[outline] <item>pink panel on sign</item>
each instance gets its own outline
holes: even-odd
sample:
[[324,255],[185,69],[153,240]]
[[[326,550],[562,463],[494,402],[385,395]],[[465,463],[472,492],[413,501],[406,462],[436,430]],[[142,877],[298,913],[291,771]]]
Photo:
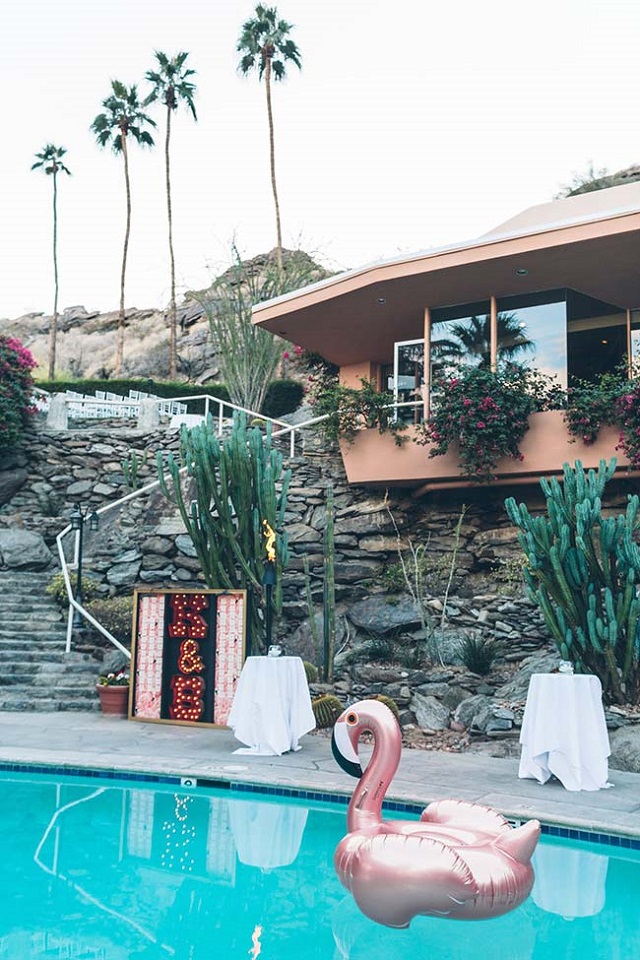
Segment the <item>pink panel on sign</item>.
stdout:
[[137,633],[136,683],[135,688],[134,715],[141,718],[152,719],[160,719],[161,705],[163,637],[164,629],[165,595],[158,596],[144,596],[139,599]]
[[226,724],[232,704],[236,686],[241,672],[243,660],[243,635],[245,608],[243,595],[235,594],[226,594],[217,597],[217,626],[215,672],[214,715],[214,722],[218,724]]

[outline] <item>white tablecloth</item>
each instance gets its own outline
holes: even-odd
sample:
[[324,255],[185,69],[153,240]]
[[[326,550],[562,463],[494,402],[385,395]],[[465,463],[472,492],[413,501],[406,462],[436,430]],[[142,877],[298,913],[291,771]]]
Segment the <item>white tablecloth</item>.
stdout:
[[559,674],[535,674],[531,677],[520,738],[522,748],[518,777],[536,779],[543,784],[554,774],[568,791],[596,790],[607,786],[609,743],[602,703],[602,693],[600,681],[596,676]]
[[308,685],[302,661],[299,657],[261,657],[248,657],[241,672],[228,722],[238,740],[247,745],[247,748],[239,748],[235,753],[253,753],[261,755],[279,755],[286,752],[299,749],[298,740],[304,734],[315,728],[315,722]]

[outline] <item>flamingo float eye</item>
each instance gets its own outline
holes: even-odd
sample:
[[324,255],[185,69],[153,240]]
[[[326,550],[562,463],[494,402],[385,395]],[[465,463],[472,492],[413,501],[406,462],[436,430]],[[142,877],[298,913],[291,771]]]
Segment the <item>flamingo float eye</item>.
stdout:
[[351,725],[355,725],[358,721],[358,718],[356,713],[352,712],[347,715],[346,720],[347,724]]

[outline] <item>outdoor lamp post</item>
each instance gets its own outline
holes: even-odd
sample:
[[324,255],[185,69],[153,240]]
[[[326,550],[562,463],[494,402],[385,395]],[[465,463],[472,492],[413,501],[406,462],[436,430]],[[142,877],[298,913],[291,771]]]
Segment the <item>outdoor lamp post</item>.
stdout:
[[[94,510],[89,513],[88,509],[82,510],[78,504],[70,516],[71,528],[76,531],[77,539],[77,569],[75,599],[82,607],[83,603],[82,582],[83,538],[84,525],[88,521],[89,529],[93,531],[97,530],[99,526],[99,520],[97,512]],[[84,625],[83,619],[80,611],[74,608],[73,623],[74,629],[82,629]]]

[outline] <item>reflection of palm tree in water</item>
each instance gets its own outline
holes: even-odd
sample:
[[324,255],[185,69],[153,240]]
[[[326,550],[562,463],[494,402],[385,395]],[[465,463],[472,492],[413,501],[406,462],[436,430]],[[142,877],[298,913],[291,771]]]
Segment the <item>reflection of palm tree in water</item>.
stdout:
[[[448,327],[449,336],[441,339],[432,339],[431,344],[432,368],[435,373],[443,373],[449,368],[463,362],[469,362],[480,367],[489,367],[491,363],[491,315],[471,317]],[[524,325],[519,322],[517,313],[502,313],[497,315],[498,353],[498,360],[516,360],[521,353],[532,350],[535,346],[534,342],[528,339]]]

